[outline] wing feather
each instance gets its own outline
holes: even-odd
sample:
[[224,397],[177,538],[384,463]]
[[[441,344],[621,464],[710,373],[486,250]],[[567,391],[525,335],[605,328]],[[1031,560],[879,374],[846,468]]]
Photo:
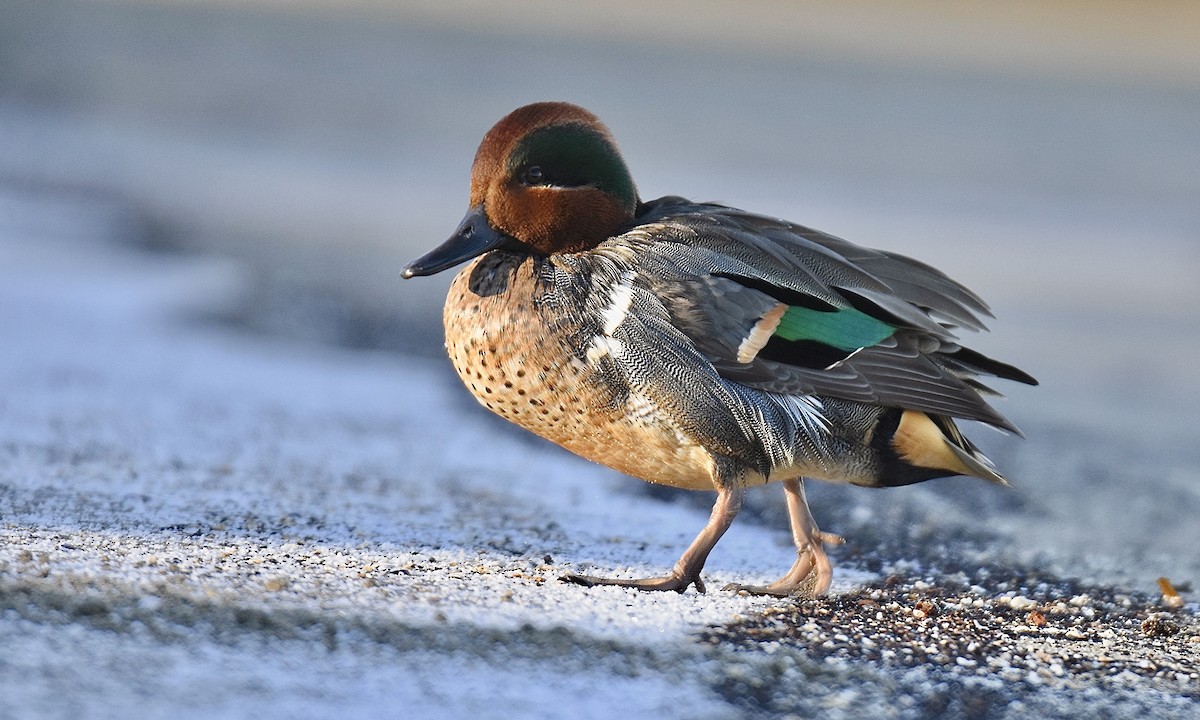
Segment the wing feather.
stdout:
[[[633,245],[646,272],[641,280],[661,299],[673,322],[725,379],[760,390],[792,395],[820,395],[982,421],[1016,433],[1020,431],[982,398],[994,393],[975,378],[982,374],[1036,384],[1028,374],[959,345],[953,328],[986,329],[981,317],[991,317],[990,309],[978,295],[930,266],[902,255],[864,248],[806,227],[713,204],[699,204],[671,196],[643,205],[638,226],[608,242],[615,247]],[[802,343],[791,346],[774,337],[760,353],[761,342],[745,343],[781,302],[829,312],[858,311],[894,326],[896,331],[877,344],[831,355],[836,361],[815,368]]]

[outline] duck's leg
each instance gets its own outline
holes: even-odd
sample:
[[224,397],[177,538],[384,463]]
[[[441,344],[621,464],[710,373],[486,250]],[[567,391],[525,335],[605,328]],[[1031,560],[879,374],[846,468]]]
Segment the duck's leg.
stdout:
[[719,489],[709,520],[703,529],[679,559],[670,574],[662,577],[639,579],[604,578],[574,574],[562,575],[561,580],[586,586],[609,585],[632,587],[644,590],[673,590],[681,593],[693,584],[700,593],[705,593],[705,586],[699,575],[710,552],[732,523],[741,507],[746,490],[737,483],[733,486]]
[[832,578],[832,566],[823,548],[823,544],[840,544],[845,541],[840,536],[820,531],[808,507],[804,491],[802,479],[790,479],[783,481],[792,533],[798,556],[792,567],[783,577],[767,586],[751,586],[732,584],[724,588],[758,594],[785,596],[799,593],[818,596],[828,591]]

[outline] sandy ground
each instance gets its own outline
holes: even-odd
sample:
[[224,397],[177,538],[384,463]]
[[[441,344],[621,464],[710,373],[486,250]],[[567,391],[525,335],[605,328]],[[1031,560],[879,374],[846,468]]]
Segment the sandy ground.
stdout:
[[[853,10],[820,12],[792,46],[782,16],[757,44],[753,19],[724,18],[729,34],[716,42],[707,23],[679,26],[662,45],[620,27],[573,33],[562,15],[524,5],[500,18],[479,7],[357,4],[352,14],[194,4],[40,2],[8,5],[0,44],[0,535],[0,717],[557,717],[664,716],[985,717],[1196,717],[1199,688],[1195,584],[1200,581],[1200,482],[1194,421],[1200,329],[1196,317],[1200,90],[1184,67],[1188,23],[1122,20],[1129,33],[1164,41],[1117,64],[1105,53],[1115,20],[1081,22],[1071,40],[1009,61],[989,43],[978,55],[928,21],[926,41],[879,41],[889,15],[864,11],[865,32],[854,35]],[[402,262],[443,238],[461,215],[469,158],[483,129],[517,103],[549,97],[567,98],[595,108],[617,132],[646,197],[669,192],[733,202],[934,261],[991,299],[999,319],[976,346],[1033,370],[1044,386],[1015,390],[1004,408],[1029,434],[1026,442],[972,430],[1018,484],[1013,492],[955,479],[885,493],[818,485],[809,492],[821,525],[843,534],[833,599],[782,603],[721,593],[647,596],[617,589],[584,590],[556,582],[563,571],[652,573],[668,567],[704,521],[708,497],[661,492],[570,457],[487,416],[459,389],[439,351],[438,306],[447,278],[399,283]],[[710,561],[709,586],[771,579],[791,561],[779,492],[761,490]],[[990,18],[1015,36],[1042,25],[1036,14]],[[1165,575],[1182,591],[1183,608],[1165,606],[1155,581]]]

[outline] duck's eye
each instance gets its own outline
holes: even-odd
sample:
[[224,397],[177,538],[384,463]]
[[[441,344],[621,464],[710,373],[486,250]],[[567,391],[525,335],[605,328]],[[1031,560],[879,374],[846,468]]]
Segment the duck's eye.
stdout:
[[544,174],[540,166],[529,166],[522,174],[521,179],[523,184],[531,186],[543,184],[545,180]]

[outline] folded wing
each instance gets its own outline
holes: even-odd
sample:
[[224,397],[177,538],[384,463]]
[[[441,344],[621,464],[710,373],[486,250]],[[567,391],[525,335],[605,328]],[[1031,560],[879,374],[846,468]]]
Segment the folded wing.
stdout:
[[617,240],[636,243],[641,261],[654,269],[643,277],[666,306],[675,325],[702,351],[723,378],[762,390],[791,395],[823,395],[980,421],[1020,434],[1017,428],[987,403],[983,396],[997,394],[979,380],[982,375],[1036,384],[1025,372],[961,346],[953,332],[959,328],[985,330],[981,317],[991,317],[987,305],[975,294],[934,268],[901,255],[865,248],[805,227],[712,204],[698,204],[669,196],[643,206],[639,225]]

